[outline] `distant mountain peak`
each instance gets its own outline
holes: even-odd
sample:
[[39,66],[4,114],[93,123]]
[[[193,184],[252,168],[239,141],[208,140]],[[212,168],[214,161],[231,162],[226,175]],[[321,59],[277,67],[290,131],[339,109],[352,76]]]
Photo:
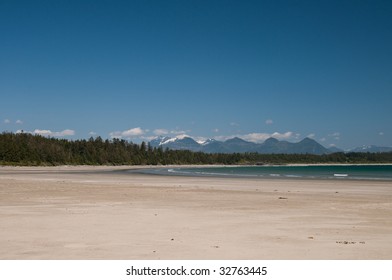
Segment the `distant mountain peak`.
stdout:
[[184,134],[180,135],[179,135],[175,137],[176,139],[181,140],[185,139],[186,138],[192,138],[188,135]]
[[190,137],[186,135],[182,135],[180,136],[179,136],[167,139],[166,141],[162,143],[162,145],[173,142],[180,141],[188,141],[197,142]]
[[308,137],[305,137],[305,138],[300,141],[301,142],[305,142],[303,143],[309,142],[307,143],[312,143],[316,142],[316,143],[318,142],[313,139]]
[[234,138],[229,139],[224,142],[225,143],[252,143],[238,137],[234,137]]
[[271,137],[267,139],[264,141],[264,144],[274,144],[279,142],[279,140],[273,137]]

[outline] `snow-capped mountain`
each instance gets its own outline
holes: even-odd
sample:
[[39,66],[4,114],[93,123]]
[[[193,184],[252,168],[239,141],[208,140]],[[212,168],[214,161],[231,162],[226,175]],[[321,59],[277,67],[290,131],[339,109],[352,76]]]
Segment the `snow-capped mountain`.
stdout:
[[209,138],[210,139],[205,140],[195,141],[201,145],[205,146],[217,141],[217,140]]
[[185,136],[178,136],[173,138],[160,136],[150,142],[151,147],[162,147],[166,149],[167,148],[175,150],[183,150],[200,151],[202,146],[202,145],[198,143],[193,139],[188,136],[184,135]]
[[161,147],[176,150],[189,150],[197,152],[199,151],[209,153],[236,153],[255,152],[267,154],[281,153],[292,154],[296,153],[301,154],[327,154],[332,152],[327,149],[314,140],[309,138],[306,138],[297,143],[293,143],[285,141],[280,141],[274,138],[270,138],[261,144],[246,141],[238,137],[226,140],[224,142],[213,139],[209,139],[201,141],[196,141],[189,136],[183,135],[185,136],[171,138],[167,137],[158,137],[150,142],[151,147]]
[[173,138],[162,136],[160,136],[150,141],[150,145],[153,147],[158,147],[162,145],[167,141]]

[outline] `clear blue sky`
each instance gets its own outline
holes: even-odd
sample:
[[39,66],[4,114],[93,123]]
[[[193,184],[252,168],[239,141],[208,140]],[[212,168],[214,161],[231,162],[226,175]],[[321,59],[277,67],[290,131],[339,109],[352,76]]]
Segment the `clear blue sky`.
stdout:
[[70,139],[86,138],[99,135],[104,138],[119,137],[137,142],[150,139],[157,134],[171,136],[186,134],[198,139],[209,138],[225,139],[234,136],[261,142],[272,135],[295,143],[308,135],[326,146],[335,145],[344,149],[371,144],[392,147],[392,1],[332,1],[212,1],[146,1],[101,1],[97,0],[51,1],[0,0],[0,131],[16,131],[21,130]]

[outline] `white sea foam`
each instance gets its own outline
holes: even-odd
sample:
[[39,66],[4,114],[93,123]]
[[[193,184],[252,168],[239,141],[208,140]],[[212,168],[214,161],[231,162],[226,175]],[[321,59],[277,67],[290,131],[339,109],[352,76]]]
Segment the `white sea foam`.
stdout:
[[348,174],[336,174],[338,173],[334,174],[335,177],[348,177]]

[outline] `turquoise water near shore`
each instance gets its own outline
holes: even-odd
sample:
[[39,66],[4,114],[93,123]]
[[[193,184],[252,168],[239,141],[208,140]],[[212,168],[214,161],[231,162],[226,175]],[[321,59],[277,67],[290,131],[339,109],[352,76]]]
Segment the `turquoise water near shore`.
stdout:
[[249,166],[205,167],[179,168],[164,168],[145,170],[142,172],[144,173],[164,175],[193,176],[201,176],[206,177],[210,176],[215,177],[235,177],[258,178],[270,178],[317,179],[331,179],[342,180],[346,179],[359,180],[392,180],[392,165],[312,165],[308,166]]

